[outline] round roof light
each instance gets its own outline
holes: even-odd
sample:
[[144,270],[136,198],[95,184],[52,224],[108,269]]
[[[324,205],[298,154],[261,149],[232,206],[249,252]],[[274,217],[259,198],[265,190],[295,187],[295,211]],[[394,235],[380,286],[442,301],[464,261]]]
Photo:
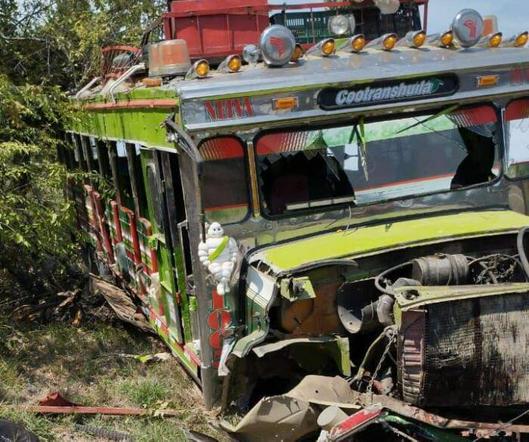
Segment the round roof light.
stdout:
[[264,30],[261,36],[260,42],[261,52],[264,60],[268,65],[275,66],[280,66],[284,65],[290,61],[296,47],[295,37],[289,29],[281,25],[272,25]]
[[207,60],[201,60],[196,63],[195,67],[195,71],[197,75],[199,78],[203,78],[207,76],[210,68],[208,63]]
[[227,66],[230,72],[235,73],[233,72],[237,72],[241,69],[242,63],[241,57],[237,55],[233,55],[232,57],[231,55],[227,61]]
[[489,47],[494,48],[496,48],[500,46],[502,42],[502,34],[501,32],[497,32],[488,37],[488,43]]
[[229,55],[218,67],[218,71],[223,72],[230,73],[234,73],[239,72],[242,66],[242,60],[240,56],[235,54],[236,55]]
[[364,35],[363,34],[359,34],[354,36],[351,38],[351,48],[353,52],[361,52],[364,48],[366,44],[366,40]]
[[529,39],[529,33],[526,31],[517,35],[514,40],[514,46],[517,47],[522,47],[526,45]]
[[252,44],[247,44],[243,49],[242,56],[245,62],[249,64],[257,64],[259,60],[261,54],[259,49],[256,45]]
[[446,48],[451,47],[453,44],[454,37],[452,32],[451,31],[447,31],[441,35],[440,40],[441,46],[445,47]]
[[328,27],[331,34],[338,36],[344,35],[349,31],[350,27],[350,23],[348,17],[344,15],[337,15],[330,18],[328,22]]
[[321,55],[326,56],[330,56],[330,55],[334,54],[336,48],[334,39],[330,38],[325,40],[321,42]]
[[195,62],[189,70],[186,75],[186,79],[206,78],[208,76],[210,69],[209,62],[204,59],[200,59]]
[[392,33],[383,36],[382,41],[382,49],[389,51],[393,49],[395,46],[397,42],[398,38],[396,34]]
[[412,43],[413,47],[418,48],[424,45],[424,44],[426,40],[426,33],[423,31],[417,31],[412,37]]
[[473,46],[478,43],[482,35],[484,27],[484,22],[482,16],[475,9],[462,9],[456,16],[452,24],[452,31],[462,47],[467,48]]

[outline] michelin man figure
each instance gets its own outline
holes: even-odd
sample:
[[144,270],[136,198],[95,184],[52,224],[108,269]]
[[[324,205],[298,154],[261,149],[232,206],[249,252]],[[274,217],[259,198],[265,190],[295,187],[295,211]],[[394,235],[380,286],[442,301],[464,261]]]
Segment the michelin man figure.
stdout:
[[224,235],[224,231],[221,225],[217,222],[213,222],[207,230],[206,239],[199,244],[198,253],[200,261],[208,270],[213,276],[218,284],[217,289],[218,294],[222,296],[230,291],[229,281],[234,269],[238,258],[239,252],[236,242],[233,238]]

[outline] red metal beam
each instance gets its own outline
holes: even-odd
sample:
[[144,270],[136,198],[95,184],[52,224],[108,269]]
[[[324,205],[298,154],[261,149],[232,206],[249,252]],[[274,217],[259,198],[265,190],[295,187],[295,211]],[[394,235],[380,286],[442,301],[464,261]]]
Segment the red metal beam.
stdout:
[[177,103],[176,99],[139,99],[141,100],[122,101],[115,103],[90,103],[83,106],[83,109],[90,110],[106,110],[113,109],[111,110],[122,109],[136,109],[159,108],[167,108],[171,109],[176,107]]

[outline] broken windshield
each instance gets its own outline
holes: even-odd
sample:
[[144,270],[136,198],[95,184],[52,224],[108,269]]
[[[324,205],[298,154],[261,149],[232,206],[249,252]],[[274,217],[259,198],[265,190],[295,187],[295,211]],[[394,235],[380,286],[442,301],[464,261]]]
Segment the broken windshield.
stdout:
[[351,125],[310,130],[294,130],[266,133],[258,138],[256,145],[259,185],[265,214],[272,215],[336,205],[358,205],[443,191],[448,191],[488,182],[499,174],[496,110],[490,106],[474,106],[461,109],[452,107],[431,113],[379,121],[366,122],[361,118]]

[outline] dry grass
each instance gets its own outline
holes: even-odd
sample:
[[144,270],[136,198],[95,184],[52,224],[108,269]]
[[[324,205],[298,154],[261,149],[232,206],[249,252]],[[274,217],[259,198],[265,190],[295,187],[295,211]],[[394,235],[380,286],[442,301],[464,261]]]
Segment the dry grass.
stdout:
[[[94,321],[79,328],[66,324],[56,324],[24,326],[10,323],[3,314],[0,320],[0,416],[24,423],[44,441],[89,441],[100,440],[77,430],[76,424],[85,425],[127,433],[136,441],[172,441],[185,440],[182,432],[184,428],[202,432],[222,440],[223,436],[210,426],[210,417],[202,407],[200,393],[175,359],[145,365],[133,359],[125,358],[119,354],[142,354],[155,353],[166,350],[158,340],[122,326]],[[174,418],[139,417],[69,416],[40,416],[28,413],[11,407],[33,404],[52,391],[59,391],[71,401],[85,405],[145,407],[149,409],[170,408],[182,411],[181,416]]]

